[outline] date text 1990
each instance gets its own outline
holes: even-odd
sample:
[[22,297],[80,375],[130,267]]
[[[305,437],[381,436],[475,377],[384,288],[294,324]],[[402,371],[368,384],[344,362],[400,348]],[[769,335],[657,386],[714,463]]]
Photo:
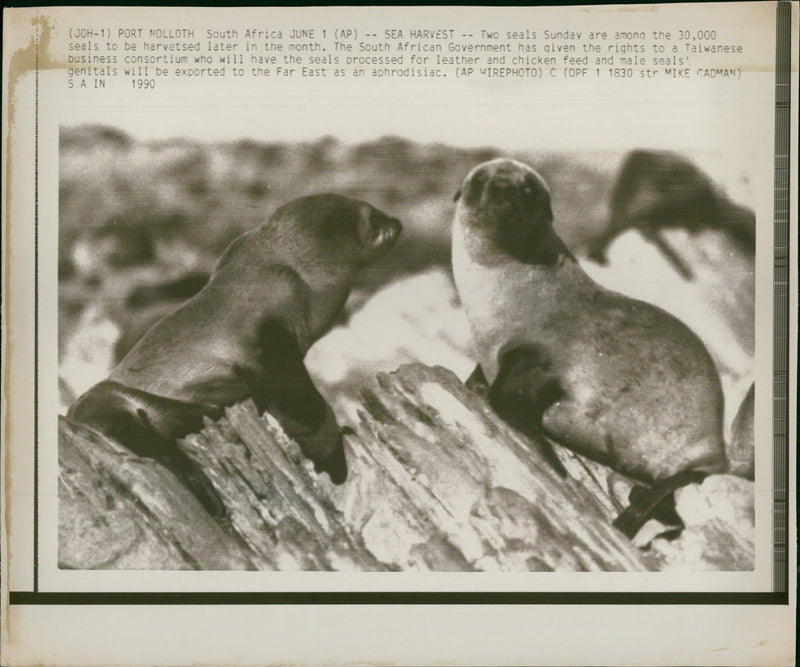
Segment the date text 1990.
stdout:
[[151,78],[139,78],[130,80],[134,89],[140,90],[153,89],[155,88],[155,79]]

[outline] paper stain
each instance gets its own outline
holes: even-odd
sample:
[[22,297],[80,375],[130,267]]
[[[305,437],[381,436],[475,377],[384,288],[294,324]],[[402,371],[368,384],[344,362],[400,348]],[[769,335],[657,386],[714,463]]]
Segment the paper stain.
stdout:
[[[8,59],[8,70],[3,72],[8,82],[5,102],[7,107],[7,113],[3,130],[5,134],[4,204],[4,215],[8,215],[12,208],[16,180],[11,159],[12,150],[10,148],[16,124],[16,90],[21,79],[31,71],[56,66],[49,54],[52,26],[45,17],[39,15],[38,10],[34,10],[34,17],[30,18],[32,10],[12,9],[4,12],[4,19],[9,23],[4,26],[4,35],[29,33],[28,22],[31,26],[29,45],[15,51]],[[2,409],[4,417],[2,425],[3,440],[10,443],[13,423],[9,416],[8,395],[4,392],[2,399]],[[3,466],[5,472],[4,487],[10,489],[9,447],[5,447]],[[3,358],[8,360],[13,346],[7,334],[3,337]],[[3,262],[3,287],[8,290],[10,275],[9,262]],[[4,530],[9,531],[11,513],[10,502],[5,502]],[[5,248],[10,248],[10,224],[4,224],[3,243]],[[13,364],[4,364],[4,389],[11,386],[9,374]],[[8,619],[8,599],[3,601],[3,617]],[[3,636],[6,640],[11,636],[11,630],[7,623]],[[7,306],[3,310],[3,321],[7,324],[9,320]],[[9,533],[4,535],[5,545],[9,545]]]
[[[16,50],[9,59],[8,80],[8,138],[12,136],[15,125],[16,101],[16,89],[23,76],[32,71],[37,72],[43,69],[53,69],[59,66],[50,53],[50,47],[52,32],[52,25],[46,17],[42,16],[37,13],[36,17],[27,19],[31,23],[30,34],[30,41],[26,47]],[[13,12],[6,12],[5,17],[13,27],[14,22],[20,24],[17,28],[7,26],[6,33],[18,31],[24,33],[28,31],[24,14],[17,15]],[[10,179],[11,173],[9,156],[7,151],[6,164],[6,172],[9,182],[6,192],[9,201],[13,190],[10,186]]]

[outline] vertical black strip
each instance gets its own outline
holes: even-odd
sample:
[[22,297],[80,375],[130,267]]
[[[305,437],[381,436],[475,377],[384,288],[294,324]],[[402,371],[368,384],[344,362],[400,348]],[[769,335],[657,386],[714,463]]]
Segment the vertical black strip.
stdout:
[[777,3],[776,28],[775,106],[775,180],[774,203],[774,303],[773,400],[773,527],[774,540],[773,567],[773,592],[787,592],[789,570],[788,537],[789,517],[788,493],[789,473],[788,424],[789,337],[788,333],[789,319],[788,281],[789,277],[789,228],[788,221],[790,176],[789,172],[790,128],[791,10],[791,2],[782,0]]
[[37,8],[35,26],[35,97],[34,176],[34,232],[35,236],[34,255],[34,267],[35,271],[34,282],[35,293],[34,298],[34,457],[34,515],[33,538],[33,591],[38,593],[39,539],[39,387],[38,383],[39,377],[39,249],[38,245],[39,231],[39,98],[39,51],[40,21],[39,12]]

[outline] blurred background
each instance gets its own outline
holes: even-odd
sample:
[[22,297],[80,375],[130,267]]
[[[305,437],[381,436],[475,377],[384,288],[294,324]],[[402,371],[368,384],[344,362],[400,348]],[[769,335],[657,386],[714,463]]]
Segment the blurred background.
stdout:
[[404,231],[393,251],[366,271],[335,328],[311,349],[306,362],[317,384],[344,420],[357,418],[359,388],[379,370],[391,371],[407,360],[446,366],[464,379],[472,369],[470,335],[450,279],[450,227],[454,209],[453,196],[467,172],[479,163],[503,155],[524,161],[539,171],[551,188],[556,230],[590,275],[603,285],[663,307],[691,326],[713,354],[729,401],[728,424],[752,379],[755,219],[752,212],[749,174],[719,155],[632,150],[602,151],[511,152],[490,146],[461,147],[419,143],[392,135],[360,143],[343,143],[331,135],[303,142],[241,140],[209,142],[183,138],[140,140],[115,127],[95,125],[61,126],[59,197],[59,351],[62,412],[81,393],[100,380],[151,325],[201,288],[220,254],[235,237],[265,220],[277,206],[302,195],[335,191],[365,200],[403,221]]

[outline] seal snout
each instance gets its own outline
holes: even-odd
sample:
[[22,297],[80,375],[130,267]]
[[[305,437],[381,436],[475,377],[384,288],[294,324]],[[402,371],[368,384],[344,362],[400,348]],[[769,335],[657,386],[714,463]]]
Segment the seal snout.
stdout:
[[533,169],[524,163],[508,158],[499,158],[481,164],[471,170],[465,179],[457,199],[456,220],[457,227],[469,230],[473,252],[479,241],[488,252],[497,252],[527,263],[551,264],[558,261],[565,251],[562,244],[552,230],[553,217],[549,190],[543,178]]
[[464,202],[467,206],[492,205],[502,204],[506,206],[512,202],[520,203],[524,201],[527,205],[549,203],[549,192],[543,179],[531,168],[523,163],[507,158],[499,158],[478,165],[468,174],[461,189],[455,198],[458,199],[463,195]]
[[489,181],[486,188],[488,195],[492,197],[508,197],[513,191],[517,189],[519,184],[517,182],[513,177],[507,174],[498,174]]

